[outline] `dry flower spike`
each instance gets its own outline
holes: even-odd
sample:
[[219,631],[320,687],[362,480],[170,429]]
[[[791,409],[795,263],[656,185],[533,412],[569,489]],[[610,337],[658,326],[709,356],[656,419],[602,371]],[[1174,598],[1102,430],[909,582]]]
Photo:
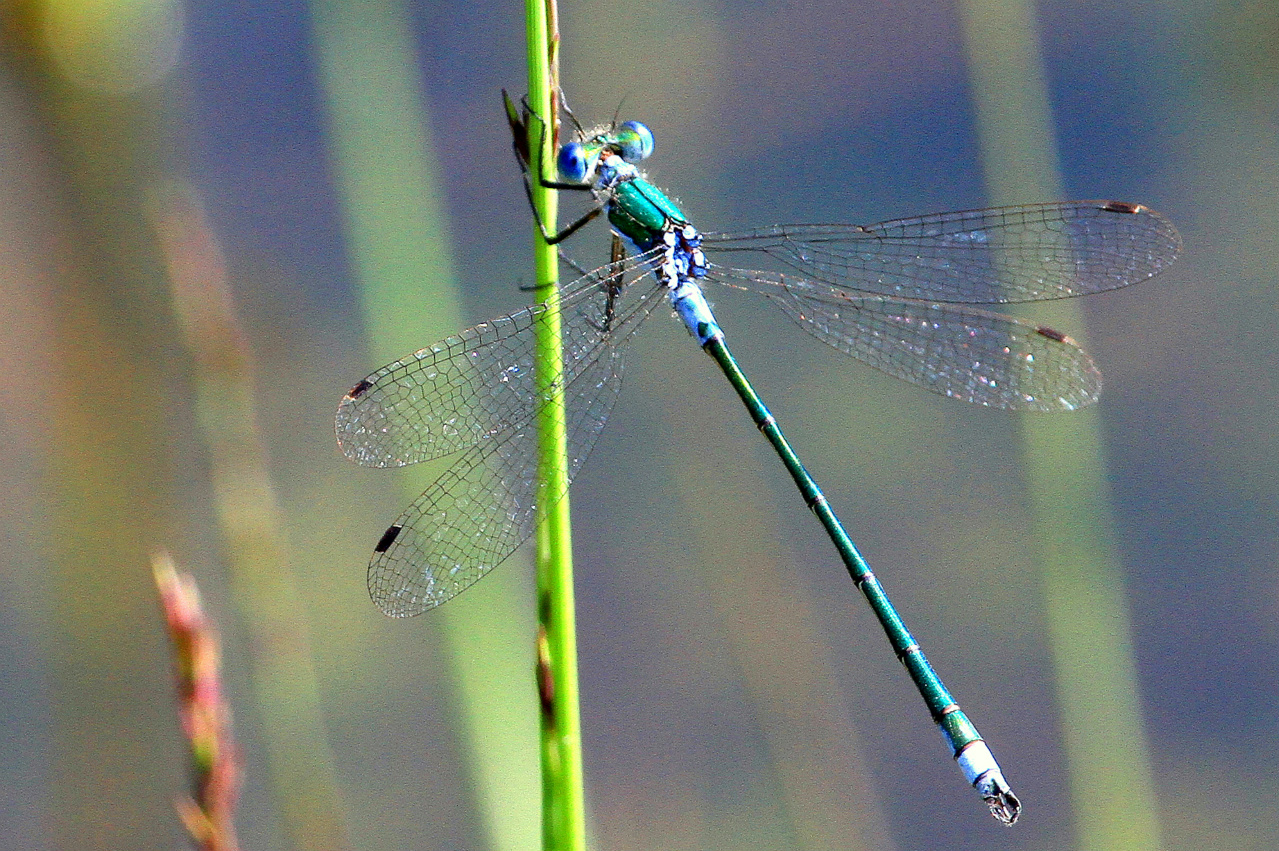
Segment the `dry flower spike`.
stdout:
[[230,731],[230,711],[221,688],[219,643],[213,625],[203,612],[195,582],[189,575],[178,573],[170,557],[162,553],[153,557],[152,566],[167,626],[173,643],[176,680],[182,729],[190,745],[192,760],[192,794],[176,803],[179,815],[198,847],[204,851],[236,851],[237,847],[232,816],[240,777],[239,759]]

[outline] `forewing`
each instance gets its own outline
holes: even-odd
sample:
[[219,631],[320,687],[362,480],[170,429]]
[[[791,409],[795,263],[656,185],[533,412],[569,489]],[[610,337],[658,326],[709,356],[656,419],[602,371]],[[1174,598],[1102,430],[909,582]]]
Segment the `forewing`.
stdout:
[[942,213],[863,226],[839,225],[778,226],[740,234],[706,234],[703,247],[711,256],[737,253],[731,263],[742,264],[746,255],[769,258],[807,278],[861,293],[952,303],[994,304],[1070,297],[1122,287],[1152,277],[1173,262],[1183,247],[1178,233],[1166,218],[1145,206],[1106,201],[1081,201]]
[[385,366],[359,382],[342,398],[335,420],[336,439],[347,458],[373,468],[402,466],[446,455],[494,439],[505,427],[531,422],[542,401],[534,378],[535,322],[552,320],[551,310],[564,318],[564,380],[573,381],[606,336],[615,336],[618,326],[609,329],[606,311],[621,314],[650,290],[642,280],[645,258],[637,257],[610,264],[585,275],[565,287],[557,308],[539,304],[473,327]]

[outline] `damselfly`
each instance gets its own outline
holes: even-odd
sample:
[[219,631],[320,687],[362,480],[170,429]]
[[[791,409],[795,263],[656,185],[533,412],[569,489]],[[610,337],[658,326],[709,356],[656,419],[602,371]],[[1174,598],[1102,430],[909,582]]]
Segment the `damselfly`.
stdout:
[[[775,226],[738,234],[700,233],[666,195],[642,177],[634,165],[652,151],[652,133],[632,121],[563,145],[556,157],[566,186],[588,189],[598,201],[594,210],[549,241],[558,241],[601,211],[635,251],[564,286],[557,304],[537,304],[467,330],[382,368],[356,384],[341,402],[336,421],[337,438],[346,456],[369,467],[401,466],[460,452],[455,463],[381,536],[368,567],[371,598],[390,616],[414,615],[448,601],[509,556],[533,531],[539,504],[552,504],[566,493],[538,490],[536,423],[551,394],[533,370],[535,326],[555,315],[562,324],[569,482],[576,475],[604,426],[620,387],[625,345],[644,319],[666,300],[719,366],[780,458],[879,619],[969,781],[1000,820],[1012,824],[1020,808],[991,752],[931,667],[874,575],[729,351],[700,286],[708,282],[763,294],[813,336],[861,361],[944,396],[1000,408],[1049,411],[1075,409],[1097,400],[1102,378],[1090,357],[1064,333],[975,307],[1078,296],[1145,281],[1169,265],[1180,252],[1180,237],[1168,221],[1143,205],[1101,201],[1042,204],[938,214],[864,225]],[[726,264],[728,258],[760,267],[749,271]]]

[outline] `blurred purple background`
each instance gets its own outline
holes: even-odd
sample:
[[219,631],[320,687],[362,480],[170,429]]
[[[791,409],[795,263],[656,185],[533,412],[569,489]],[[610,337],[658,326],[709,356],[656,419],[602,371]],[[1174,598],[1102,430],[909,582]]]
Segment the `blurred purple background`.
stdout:
[[[243,848],[475,849],[537,846],[507,811],[536,812],[532,716],[506,734],[493,706],[532,707],[530,560],[525,550],[445,610],[408,621],[385,620],[367,600],[363,568],[380,532],[412,497],[393,474],[353,467],[333,446],[332,413],[346,388],[390,357],[527,302],[530,221],[500,106],[500,89],[525,90],[522,9],[498,4],[21,2],[0,13],[0,248],[3,252],[0,531],[0,847],[19,849],[182,847],[172,802],[186,784],[164,632],[147,574],[147,554],[163,546],[196,575],[223,633],[228,685],[247,770],[238,823]],[[1132,621],[1101,637],[1131,648],[1153,805],[1133,837],[1091,834],[1088,826],[1141,793],[1118,787],[1084,802],[1053,659],[1014,416],[948,403],[852,363],[808,338],[767,304],[725,293],[716,306],[741,358],[960,702],[988,737],[1027,808],[1023,823],[1003,830],[963,786],[906,678],[820,533],[710,363],[661,315],[636,339],[622,399],[573,491],[589,823],[596,848],[819,848],[990,849],[1273,849],[1279,841],[1279,576],[1276,265],[1279,260],[1279,5],[1043,2],[1035,18],[1064,196],[1144,202],[1170,217],[1185,238],[1185,258],[1156,281],[1082,302],[1089,347],[1108,379],[1098,416],[1116,580]],[[761,3],[564,3],[562,14],[564,89],[584,122],[639,118],[657,134],[649,176],[710,231],[796,221],[860,222],[989,204],[962,6],[932,3]],[[394,241],[402,230],[357,180],[380,156],[426,187],[424,249],[440,271],[395,308],[431,335],[386,353],[361,293],[371,215]],[[237,327],[204,354],[189,338],[163,223],[172,187],[205,216]],[[369,133],[347,121],[335,44],[354,56],[401,56],[408,100],[368,87]],[[314,769],[292,764],[281,741],[294,719],[324,732]],[[568,247],[586,265],[606,260],[606,228],[592,225]],[[378,141],[386,128],[417,127],[409,161]],[[310,810],[327,811],[338,833],[302,829]],[[316,703],[294,711],[296,671]]]

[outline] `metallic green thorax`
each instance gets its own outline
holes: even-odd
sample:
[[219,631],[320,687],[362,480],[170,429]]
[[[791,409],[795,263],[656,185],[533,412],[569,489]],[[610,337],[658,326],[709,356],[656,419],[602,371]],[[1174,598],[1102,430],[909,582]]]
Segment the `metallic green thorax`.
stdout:
[[608,217],[613,227],[642,250],[650,248],[659,240],[662,232],[670,224],[683,225],[689,223],[684,214],[661,190],[642,178],[637,177],[623,181],[615,188],[608,212]]

